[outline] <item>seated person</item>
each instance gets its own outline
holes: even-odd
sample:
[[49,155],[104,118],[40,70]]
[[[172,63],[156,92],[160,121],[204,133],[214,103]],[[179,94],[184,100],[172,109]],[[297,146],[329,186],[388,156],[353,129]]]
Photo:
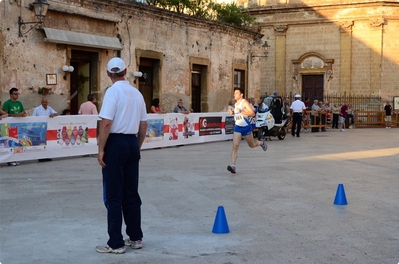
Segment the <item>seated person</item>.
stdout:
[[154,98],[152,101],[150,109],[150,113],[166,113],[166,111],[163,111],[160,107],[160,102],[159,98]]
[[183,104],[184,104],[183,100],[181,99],[179,99],[178,104],[174,109],[175,114],[176,113],[189,114],[190,112],[189,110],[185,108]]

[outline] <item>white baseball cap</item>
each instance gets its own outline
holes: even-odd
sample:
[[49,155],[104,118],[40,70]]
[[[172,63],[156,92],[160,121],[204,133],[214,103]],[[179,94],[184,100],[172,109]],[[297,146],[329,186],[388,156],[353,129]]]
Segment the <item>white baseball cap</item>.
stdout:
[[120,58],[118,57],[114,57],[108,62],[107,67],[107,71],[111,73],[119,73],[125,70],[126,68],[124,61]]
[[296,93],[295,98],[300,98],[301,97],[298,93],[297,95]]

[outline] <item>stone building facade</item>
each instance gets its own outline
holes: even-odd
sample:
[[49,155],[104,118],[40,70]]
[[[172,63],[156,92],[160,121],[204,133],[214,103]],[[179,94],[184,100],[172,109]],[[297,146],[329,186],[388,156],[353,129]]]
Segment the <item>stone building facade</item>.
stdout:
[[[171,112],[180,97],[185,101],[185,106],[193,108],[197,112],[211,112],[224,110],[233,93],[233,87],[238,86],[246,90],[246,96],[259,97],[261,93],[260,68],[259,63],[249,63],[248,56],[262,52],[259,33],[174,13],[126,0],[86,0],[48,1],[49,5],[42,28],[35,28],[26,33],[33,24],[26,24],[19,37],[18,17],[26,22],[37,21],[33,11],[29,9],[29,0],[8,0],[0,2],[0,45],[1,57],[0,70],[1,98],[3,102],[9,98],[8,92],[11,87],[18,87],[21,93],[20,98],[28,112],[40,104],[40,99],[45,93],[50,99],[50,105],[59,112],[66,108],[71,108],[72,113],[77,113],[80,104],[86,101],[87,94],[92,93],[98,98],[99,108],[105,89],[112,84],[106,74],[106,65],[109,59],[115,56],[120,56],[125,60],[128,70],[128,80],[142,92],[149,108],[152,98],[160,98],[163,108]],[[63,71],[63,65],[74,67],[73,72]],[[137,77],[135,72],[142,72],[142,77]]]
[[298,93],[311,98],[321,98],[325,95],[351,94],[358,95],[374,95],[381,96],[383,101],[392,100],[392,96],[399,96],[399,5],[399,1],[360,0],[334,1],[330,0],[241,0],[237,2],[248,9],[251,15],[255,16],[259,27],[259,32],[264,35],[263,40],[267,40],[272,49],[268,59],[260,61],[261,67],[261,90],[270,93],[277,91],[283,94]]

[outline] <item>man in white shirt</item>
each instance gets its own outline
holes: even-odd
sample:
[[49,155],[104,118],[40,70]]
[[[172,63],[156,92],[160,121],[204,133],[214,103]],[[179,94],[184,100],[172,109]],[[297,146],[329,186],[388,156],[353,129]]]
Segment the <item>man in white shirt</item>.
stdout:
[[306,107],[304,103],[300,100],[301,96],[298,94],[296,94],[295,97],[296,100],[292,103],[290,109],[292,110],[293,114],[293,121],[291,134],[293,136],[297,135],[297,137],[300,137],[301,124],[302,120],[303,111],[306,110]]
[[41,101],[41,105],[35,108],[33,112],[32,116],[46,116],[51,118],[57,116],[58,114],[53,108],[48,105],[49,103],[48,99],[45,97],[43,97]]
[[[141,249],[143,233],[141,227],[141,199],[138,192],[140,151],[142,145],[145,138],[148,126],[145,101],[141,93],[126,80],[127,69],[124,62],[121,58],[115,57],[108,62],[107,69],[107,74],[113,85],[107,89],[99,116],[101,119],[98,146],[98,161],[102,168],[104,201],[107,211],[108,229],[109,239],[106,246],[96,246],[96,251],[100,253],[110,253],[121,254],[126,252],[125,246],[129,246],[134,249]],[[122,229],[122,217],[126,225],[127,239],[123,240]]]
[[[41,105],[35,108],[33,113],[32,116],[44,116],[52,118],[58,115],[58,114],[53,108],[48,105],[49,103],[48,99],[45,97],[43,97],[41,101]],[[44,158],[46,159],[40,159],[37,161],[42,162],[50,161],[53,159],[49,158]]]

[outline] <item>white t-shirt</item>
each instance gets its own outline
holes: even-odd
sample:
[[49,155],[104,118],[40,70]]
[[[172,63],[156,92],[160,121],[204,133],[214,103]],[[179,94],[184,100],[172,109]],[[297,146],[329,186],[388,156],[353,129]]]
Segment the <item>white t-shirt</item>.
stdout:
[[292,112],[297,112],[302,113],[303,110],[306,110],[306,107],[304,103],[298,99],[293,102],[292,103],[290,108],[294,111]]
[[103,119],[113,120],[110,131],[110,133],[134,134],[138,133],[140,121],[146,121],[147,119],[146,107],[144,99],[141,93],[134,87],[130,85],[128,81],[124,80],[115,82],[112,86],[108,88],[105,94],[99,117]]

